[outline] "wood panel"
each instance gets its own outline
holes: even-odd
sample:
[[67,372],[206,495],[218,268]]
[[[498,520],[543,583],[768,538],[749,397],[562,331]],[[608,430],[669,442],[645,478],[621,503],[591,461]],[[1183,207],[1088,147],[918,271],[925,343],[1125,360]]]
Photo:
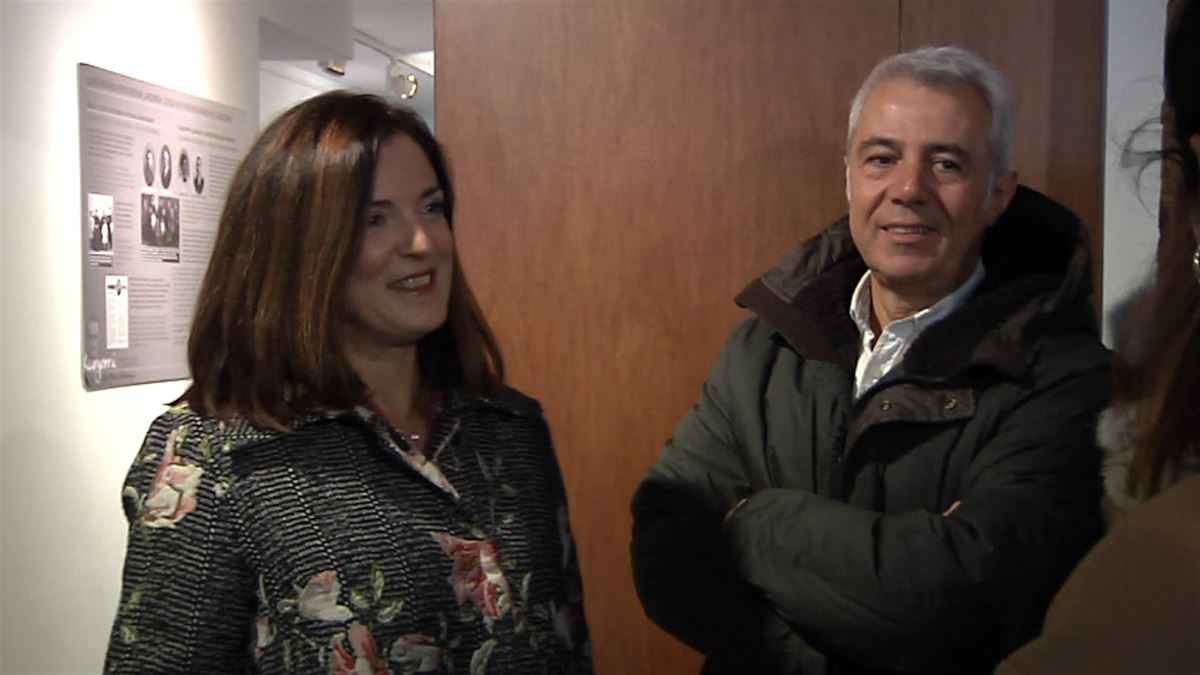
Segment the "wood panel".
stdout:
[[1106,3],[1093,0],[901,0],[901,50],[932,44],[954,44],[970,49],[996,66],[1009,81],[1016,113],[1016,137],[1012,161],[1023,182],[1048,194],[1077,212],[1088,227],[1092,245],[1095,306],[1100,307],[1103,223],[1104,104],[1103,86]]
[[547,411],[567,483],[585,580],[586,601],[599,673],[695,673],[700,658],[648,623],[634,594],[628,556],[631,493],[690,404],[739,313],[731,299],[746,282],[779,260],[790,247],[845,211],[842,159],[848,101],[872,65],[897,47],[898,3],[866,0],[743,3],[721,0],[673,2],[632,1],[595,3],[541,2],[487,3],[439,1],[434,7],[437,64],[436,123],[450,158],[461,199],[455,225],[463,263],[503,344],[513,384],[542,400]]

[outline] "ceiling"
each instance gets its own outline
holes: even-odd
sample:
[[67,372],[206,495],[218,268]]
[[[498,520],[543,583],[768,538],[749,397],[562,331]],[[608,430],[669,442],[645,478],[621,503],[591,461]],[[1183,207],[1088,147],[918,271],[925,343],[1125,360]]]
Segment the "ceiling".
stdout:
[[433,39],[433,0],[352,0],[353,23],[356,37],[352,60],[345,63],[345,75],[338,76],[328,73],[314,60],[275,61],[263,62],[265,69],[316,88],[345,88],[386,94],[387,69],[390,61],[379,49],[388,52],[400,62],[403,75],[413,75],[417,81],[417,95],[404,101],[431,123],[433,119],[434,78]]
[[353,23],[355,28],[375,37],[403,52],[420,52],[433,51],[433,0],[353,0]]

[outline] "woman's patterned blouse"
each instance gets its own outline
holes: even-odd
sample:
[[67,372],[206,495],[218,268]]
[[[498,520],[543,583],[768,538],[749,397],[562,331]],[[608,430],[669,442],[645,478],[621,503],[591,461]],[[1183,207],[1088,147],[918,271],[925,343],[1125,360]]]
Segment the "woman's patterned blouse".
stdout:
[[452,389],[444,394],[426,456],[410,451],[383,419],[365,408],[303,420],[289,433],[267,430],[239,421],[223,424],[179,406],[162,415],[151,426],[126,481],[123,498],[130,527],[120,603],[107,654],[105,672],[302,673],[591,673],[579,572],[568,523],[565,493],[546,424],[537,402],[509,389],[493,401]]

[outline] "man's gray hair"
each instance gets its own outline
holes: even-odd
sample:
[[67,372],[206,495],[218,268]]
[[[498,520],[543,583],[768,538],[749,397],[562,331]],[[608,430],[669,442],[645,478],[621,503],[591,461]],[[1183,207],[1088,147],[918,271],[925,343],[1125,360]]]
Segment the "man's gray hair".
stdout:
[[850,110],[847,137],[847,155],[852,151],[851,147],[865,100],[873,89],[883,81],[900,78],[912,80],[922,85],[935,88],[964,84],[975,88],[985,99],[991,111],[990,147],[992,163],[991,170],[993,180],[1008,170],[1013,139],[1013,112],[1006,82],[998,71],[972,52],[956,47],[924,47],[916,50],[892,56],[877,64],[856,93]]

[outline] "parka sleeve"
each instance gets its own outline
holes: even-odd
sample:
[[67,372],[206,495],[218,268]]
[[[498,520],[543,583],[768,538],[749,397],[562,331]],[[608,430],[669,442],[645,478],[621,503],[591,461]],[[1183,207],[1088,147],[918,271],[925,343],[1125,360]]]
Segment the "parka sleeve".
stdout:
[[1100,534],[1099,452],[1092,439],[1095,417],[1109,397],[1108,357],[1098,345],[1075,344],[1072,349],[1095,352],[1095,358],[1069,370],[1056,371],[1055,361],[1081,364],[1081,358],[1049,355],[1033,386],[999,420],[995,430],[964,471],[961,504],[947,515],[922,511],[883,513],[853,506],[800,490],[768,489],[757,492],[728,521],[724,539],[739,575],[801,631],[859,667],[918,673],[986,671],[1037,630],[1045,604],[1068,571]]
[[752,481],[739,457],[739,443],[726,397],[728,380],[738,368],[736,355],[752,330],[749,321],[736,328],[703,388],[699,401],[680,423],[659,460],[643,479],[632,500],[633,524],[631,555],[636,589],[648,618],[709,659],[705,673],[791,672],[796,673],[823,673],[826,660],[751,586],[738,577],[734,559],[723,540],[722,521],[729,509],[750,493]]
[[223,449],[216,447],[206,421],[183,408],[176,408],[154,421],[128,474],[122,496],[129,527],[120,600],[109,641],[104,671],[110,673],[241,672],[251,649],[254,603],[253,587],[236,544],[236,527],[221,496],[230,483],[219,459]]

